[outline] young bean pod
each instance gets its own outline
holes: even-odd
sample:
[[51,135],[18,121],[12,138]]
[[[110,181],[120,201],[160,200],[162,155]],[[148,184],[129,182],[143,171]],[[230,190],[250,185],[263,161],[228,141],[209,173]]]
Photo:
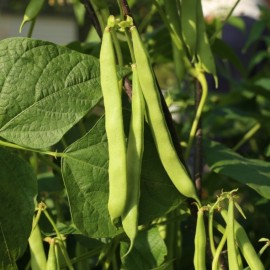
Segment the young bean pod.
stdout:
[[237,270],[240,269],[238,263],[236,247],[235,240],[235,236],[234,225],[235,221],[234,216],[234,203],[233,198],[229,198],[228,216],[227,221],[227,228],[226,226],[227,234],[227,245],[228,255],[229,269],[233,269]]
[[126,201],[127,188],[126,161],[126,146],[123,122],[121,92],[119,87],[116,69],[116,64],[113,47],[112,38],[110,32],[110,28],[106,27],[104,31],[100,54],[100,66],[101,86],[103,95],[105,111],[105,127],[108,140],[109,164],[109,193],[108,208],[111,219],[113,223],[123,214]]
[[179,80],[179,82],[181,82],[185,75],[186,71],[185,59],[187,59],[186,53],[184,47],[184,45],[181,38],[181,29],[179,12],[177,2],[179,0],[176,0],[172,1],[164,1],[165,13],[168,21],[167,26],[169,28],[170,34],[172,41],[173,51],[173,55],[174,63],[176,71],[176,74]]
[[51,239],[50,243],[48,244],[50,244],[48,256],[47,265],[46,269],[49,270],[58,270],[57,260],[56,255],[55,247],[56,243],[55,245],[55,240],[53,239]]
[[200,205],[200,202],[197,196],[195,187],[184,166],[179,159],[175,150],[169,130],[162,110],[161,101],[154,76],[148,56],[136,27],[134,26],[130,29],[132,37],[135,58],[138,69],[138,75],[146,105],[146,114],[160,158],[163,165],[168,175],[177,189],[185,196],[196,200]]
[[196,0],[182,0],[181,5],[181,21],[182,33],[183,39],[185,43],[192,58],[194,57],[197,50],[197,5],[198,1]]
[[206,270],[206,264],[205,260],[206,252],[206,234],[204,220],[204,211],[203,209],[199,209],[197,213],[197,220],[195,238],[195,249],[194,258],[193,263],[194,261],[194,266],[195,270]]
[[129,238],[131,242],[130,247],[126,255],[130,252],[132,248],[137,234],[138,220],[138,210],[139,206],[140,190],[141,168],[144,146],[144,115],[145,111],[144,102],[142,91],[139,82],[137,72],[137,68],[134,63],[132,66],[133,75],[132,86],[132,112],[129,133],[127,152],[127,200],[125,209],[124,213],[122,217],[122,222],[123,228]]
[[27,6],[25,12],[22,23],[21,24],[20,29],[19,31],[21,32],[23,27],[25,23],[30,21],[35,20],[35,19],[42,9],[45,2],[45,0],[30,0],[30,1]]
[[38,225],[36,225],[33,229],[30,236],[28,240],[29,244],[30,251],[31,257],[31,268],[34,269],[46,269],[46,255],[44,250],[43,241],[40,230]]
[[[234,231],[236,238],[237,243],[240,250],[251,270],[265,270],[265,268],[262,263],[254,248],[249,239],[243,227],[236,221],[234,223]],[[228,213],[225,209],[221,209],[221,214],[224,220],[227,221],[228,217]]]
[[179,14],[178,6],[177,5],[176,0],[171,0],[173,1],[164,1],[165,13],[170,27],[174,34],[176,34],[180,39],[181,37],[181,26],[180,24],[181,20]]

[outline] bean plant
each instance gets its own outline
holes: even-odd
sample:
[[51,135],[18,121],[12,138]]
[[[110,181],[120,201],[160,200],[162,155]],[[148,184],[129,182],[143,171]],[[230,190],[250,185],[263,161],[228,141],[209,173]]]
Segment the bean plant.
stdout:
[[[263,40],[265,48],[250,56],[249,66],[243,66],[239,57],[222,39],[222,29],[227,23],[241,28],[241,19],[228,16],[223,20],[217,18],[209,23],[204,20],[201,0],[143,1],[82,0],[62,1],[29,0],[17,32],[29,26],[28,37],[11,37],[0,40],[0,269],[63,269],[160,270],[186,269],[205,270],[247,269],[256,270],[269,268],[269,201],[270,197],[269,60],[270,38],[265,34],[270,26],[269,11],[261,9],[262,17],[254,24],[243,50],[247,50]],[[67,9],[73,10],[77,24],[95,34],[62,46],[47,41],[35,39],[35,24],[44,11]],[[226,78],[227,91],[219,91]],[[240,74],[237,79],[231,74],[234,69]]]

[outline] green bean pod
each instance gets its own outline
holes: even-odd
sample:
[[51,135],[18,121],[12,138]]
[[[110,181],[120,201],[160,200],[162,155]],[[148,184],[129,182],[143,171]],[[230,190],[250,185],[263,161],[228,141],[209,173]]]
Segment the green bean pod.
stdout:
[[57,260],[56,256],[56,252],[55,248],[56,246],[55,241],[53,238],[50,242],[48,257],[46,270],[47,269],[48,270],[58,270]]
[[[237,243],[240,250],[251,270],[265,270],[265,268],[262,263],[259,257],[249,239],[243,227],[236,221],[234,221],[234,231],[236,238]],[[221,209],[221,214],[224,220],[227,221],[228,217],[228,213],[225,209]]]
[[28,240],[29,244],[30,251],[31,257],[31,268],[32,270],[36,270],[37,269],[42,270],[46,269],[46,255],[44,250],[43,241],[40,230],[38,225],[36,225],[33,229],[30,236]]
[[158,152],[161,161],[168,175],[173,183],[180,193],[187,197],[195,199],[200,205],[200,202],[197,196],[195,187],[184,166],[179,159],[173,144],[162,109],[160,96],[148,56],[136,27],[134,26],[130,29],[133,42],[134,52],[136,63],[137,64],[139,81],[141,86],[146,106],[145,108],[147,117]]
[[181,3],[181,21],[182,33],[183,39],[185,43],[192,58],[194,58],[195,54],[197,50],[197,6],[198,0],[182,0]]
[[122,217],[122,222],[123,228],[129,238],[131,243],[129,250],[126,255],[130,252],[132,248],[137,234],[138,220],[138,210],[139,206],[140,190],[141,168],[144,146],[144,117],[145,111],[144,100],[137,73],[137,68],[135,64],[132,67],[133,74],[132,87],[132,112],[129,133],[127,152],[127,201],[124,213]]
[[227,234],[227,245],[228,255],[229,269],[233,269],[237,270],[240,269],[238,263],[236,247],[235,240],[234,223],[235,225],[234,212],[234,202],[232,198],[229,198],[228,216],[227,221],[227,228],[226,226]]
[[206,233],[204,221],[204,211],[203,209],[199,209],[197,213],[196,233],[195,234],[195,249],[194,258],[193,263],[194,261],[194,266],[195,270],[206,270],[206,264],[205,260],[206,252]]
[[108,171],[109,177],[109,193],[108,208],[111,219],[113,223],[123,214],[126,201],[127,188],[126,161],[126,146],[123,121],[121,93],[119,87],[116,68],[116,64],[113,47],[112,39],[109,27],[104,30],[100,54],[100,66],[101,86],[103,95],[105,111],[105,127],[108,141],[109,163],[109,167]]
[[181,37],[181,24],[180,26],[181,19],[180,19],[178,7],[177,2],[179,0],[176,0],[172,1],[164,1],[165,12],[168,22],[168,27],[170,31],[170,35],[172,40],[174,65],[175,65],[176,73],[180,83],[184,77],[186,72],[186,68],[184,58],[186,58],[187,57],[185,51],[183,47],[183,43]]
[[31,21],[35,19],[42,9],[45,2],[45,0],[30,0],[30,1],[27,6],[25,12],[23,19],[23,20],[20,26],[20,30],[19,31],[21,32],[23,27],[25,23]]
[[164,1],[165,13],[170,26],[170,27],[174,33],[175,34],[180,38],[181,38],[181,26],[180,24],[181,20],[179,14],[178,6],[177,5],[176,0],[173,0],[169,1]]
[[202,8],[201,1],[197,1],[197,49],[198,67],[208,73],[213,75],[217,87],[217,80],[215,62],[211,49],[205,27],[205,23]]

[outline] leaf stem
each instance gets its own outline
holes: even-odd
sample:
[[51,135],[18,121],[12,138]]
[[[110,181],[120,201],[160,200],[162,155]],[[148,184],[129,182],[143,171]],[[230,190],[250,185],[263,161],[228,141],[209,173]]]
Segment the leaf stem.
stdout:
[[189,139],[185,155],[185,158],[188,159],[194,139],[196,135],[196,133],[200,120],[202,112],[207,96],[208,92],[208,88],[205,76],[205,74],[199,71],[199,72],[196,77],[199,83],[201,84],[202,94],[199,106],[198,107],[195,116],[195,118],[192,125],[189,137]]
[[59,157],[63,157],[64,155],[64,153],[60,153],[56,152],[43,150],[39,149],[34,149],[22,146],[8,142],[0,140],[0,146],[8,147],[11,148],[15,149],[28,151],[35,152],[41,154],[48,155],[52,156],[56,158]]
[[223,248],[226,242],[227,236],[227,230],[225,230],[221,240],[216,250],[212,263],[212,270],[216,270],[218,269],[219,259],[220,256]]
[[31,38],[33,33],[34,27],[36,22],[36,18],[31,21],[29,30],[27,36],[29,38]]
[[254,125],[243,137],[233,148],[234,151],[236,151],[246,142],[259,130],[261,126],[260,123],[258,123]]
[[216,37],[222,30],[225,24],[227,23],[233,12],[237,6],[238,4],[241,0],[237,0],[234,5],[229,12],[225,18],[223,22],[216,30],[213,34],[210,39],[210,43],[211,45],[214,41]]

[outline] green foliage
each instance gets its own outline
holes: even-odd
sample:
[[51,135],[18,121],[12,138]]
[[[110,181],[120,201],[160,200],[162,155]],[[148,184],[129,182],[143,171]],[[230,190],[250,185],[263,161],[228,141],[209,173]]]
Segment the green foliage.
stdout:
[[15,154],[2,148],[0,150],[0,196],[1,200],[0,209],[0,251],[1,257],[0,269],[16,269],[16,260],[24,254],[27,246],[27,241],[31,231],[33,218],[35,207],[35,201],[37,194],[37,190],[36,177],[32,169],[28,163]]
[[270,200],[270,185],[269,176],[270,178],[269,162],[261,161],[263,160],[245,158],[226,147],[221,144],[215,142],[211,142],[206,144],[204,150],[206,154],[206,161],[212,171],[229,177],[249,186],[259,193],[263,197]]

